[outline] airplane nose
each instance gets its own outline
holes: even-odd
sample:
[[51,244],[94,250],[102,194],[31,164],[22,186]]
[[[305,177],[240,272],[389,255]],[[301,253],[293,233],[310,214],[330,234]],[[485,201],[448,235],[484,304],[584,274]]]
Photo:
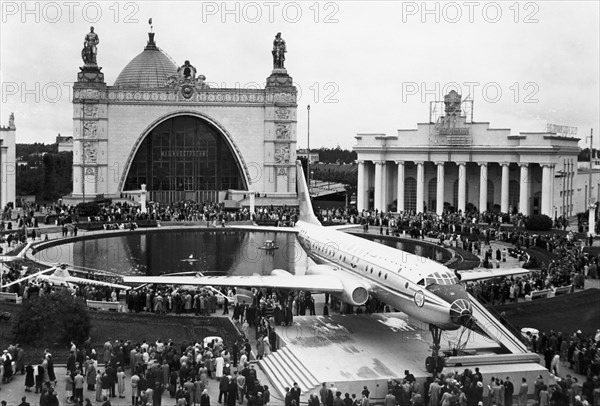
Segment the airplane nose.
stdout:
[[463,299],[457,299],[451,304],[450,313],[450,317],[453,322],[459,325],[464,325],[469,322],[472,316],[472,312],[471,305],[470,301]]

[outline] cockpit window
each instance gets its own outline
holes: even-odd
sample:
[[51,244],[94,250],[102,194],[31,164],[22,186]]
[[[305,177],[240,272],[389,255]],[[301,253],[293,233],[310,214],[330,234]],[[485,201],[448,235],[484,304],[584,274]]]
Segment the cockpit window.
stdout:
[[460,283],[457,277],[451,273],[447,272],[435,272],[428,275],[425,279],[425,287],[433,284],[444,285],[452,285]]

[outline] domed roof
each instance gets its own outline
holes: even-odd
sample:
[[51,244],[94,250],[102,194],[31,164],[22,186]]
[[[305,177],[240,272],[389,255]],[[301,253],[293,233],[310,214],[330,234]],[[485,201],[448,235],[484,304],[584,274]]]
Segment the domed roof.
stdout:
[[178,68],[173,61],[164,53],[158,48],[154,42],[154,33],[149,33],[149,41],[143,52],[138,55],[129,62],[121,72],[115,82],[113,86],[133,88],[155,88],[164,86],[168,76],[176,74]]

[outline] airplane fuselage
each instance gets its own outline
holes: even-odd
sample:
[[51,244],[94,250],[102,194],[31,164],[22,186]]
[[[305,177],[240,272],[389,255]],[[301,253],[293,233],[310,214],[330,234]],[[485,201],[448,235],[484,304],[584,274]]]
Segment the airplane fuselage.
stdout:
[[454,273],[444,266],[429,259],[412,254],[333,229],[300,221],[295,225],[298,230],[298,240],[310,258],[318,264],[324,264],[342,272],[342,277],[355,278],[368,285],[370,293],[383,302],[417,319],[444,329],[455,329],[460,327],[470,315],[470,304],[464,286],[460,284]]

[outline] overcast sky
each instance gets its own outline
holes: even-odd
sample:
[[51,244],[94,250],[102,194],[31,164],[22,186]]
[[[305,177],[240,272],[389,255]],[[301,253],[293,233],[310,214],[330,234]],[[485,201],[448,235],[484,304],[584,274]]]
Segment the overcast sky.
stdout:
[[93,2],[79,1],[35,2],[3,1],[0,31],[0,73],[2,85],[1,125],[7,125],[10,112],[14,112],[18,143],[54,142],[56,134],[71,135],[73,131],[70,87],[83,63],[80,56],[84,37],[92,24],[100,38],[97,60],[110,86],[127,63],[143,50],[147,40],[148,19],[152,17],[157,45],[180,65],[187,59],[216,87],[263,86],[272,69],[271,49],[274,35],[280,31],[287,44],[286,67],[299,89],[298,112],[298,146],[307,146],[307,104],[311,104],[311,147],[353,147],[356,133],[396,133],[397,129],[415,128],[417,122],[428,122],[430,101],[438,100],[457,83],[459,92],[474,99],[474,121],[490,122],[492,128],[510,128],[513,133],[545,130],[546,122],[577,127],[581,145],[594,127],[595,146],[599,145],[599,25],[600,17],[598,1],[484,2],[386,2],[368,1],[304,2],[215,2],[205,1]]

